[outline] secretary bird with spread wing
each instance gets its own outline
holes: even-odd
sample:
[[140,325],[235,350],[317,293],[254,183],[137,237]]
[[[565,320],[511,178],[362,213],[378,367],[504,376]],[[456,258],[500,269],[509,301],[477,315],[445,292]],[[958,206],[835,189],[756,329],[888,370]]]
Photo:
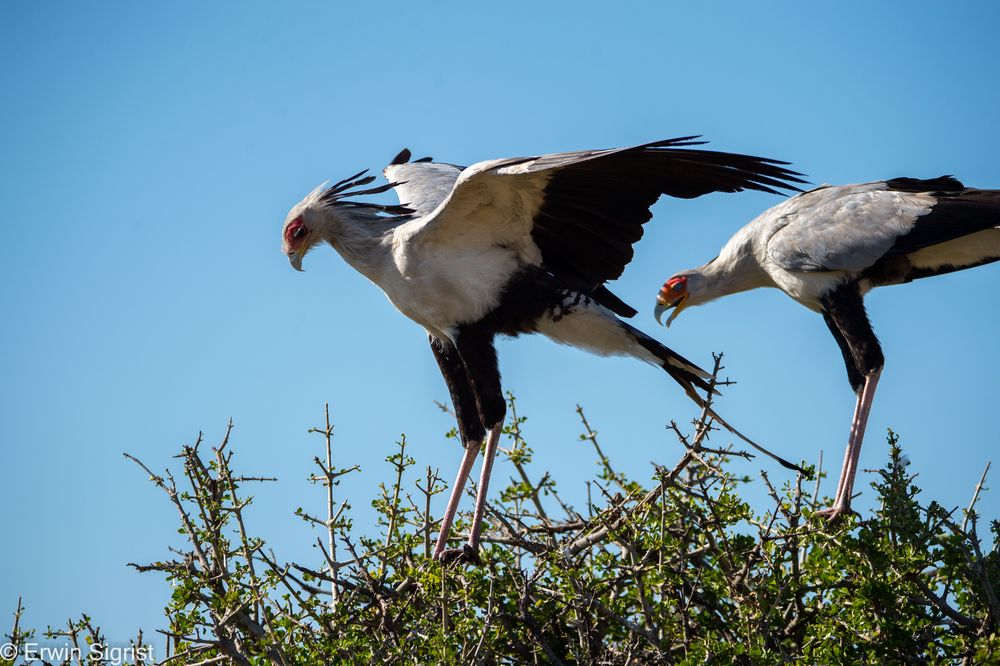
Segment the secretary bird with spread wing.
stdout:
[[824,186],[792,198],[768,210],[737,232],[714,259],[697,269],[677,273],[664,284],[657,297],[656,319],[673,307],[667,327],[684,308],[757,287],[777,287],[804,306],[822,314],[843,355],[850,384],[858,397],[834,505],[818,513],[833,520],[850,510],[854,482],[866,424],[884,361],[883,353],[868,318],[862,297],[874,287],[898,284],[986,264],[1000,259],[1000,190],[969,189],[950,175],[928,180],[905,178],[847,186]]
[[[465,452],[442,522],[434,557],[476,562],[489,476],[505,415],[494,337],[538,332],[555,341],[603,355],[627,355],[663,368],[699,404],[703,403],[695,389],[708,390],[708,373],[619,319],[637,313],[603,286],[621,275],[661,193],[687,199],[718,191],[795,189],[798,175],[774,160],[693,148],[695,136],[624,148],[483,161],[467,168],[421,160],[411,163],[409,150],[403,150],[384,171],[389,184],[360,190],[374,179],[363,171],[331,186],[320,186],[290,210],[283,228],[283,249],[293,267],[300,270],[304,255],[317,244],[327,242],[352,266],[376,284],[401,312],[423,327],[451,395]],[[466,480],[485,438],[485,454],[468,544],[461,549],[444,549]],[[352,200],[346,197],[384,192],[393,187],[401,205],[383,205]]]

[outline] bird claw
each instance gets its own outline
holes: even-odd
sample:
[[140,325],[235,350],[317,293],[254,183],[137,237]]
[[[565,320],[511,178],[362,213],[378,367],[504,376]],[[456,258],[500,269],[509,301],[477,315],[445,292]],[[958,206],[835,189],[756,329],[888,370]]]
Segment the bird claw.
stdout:
[[843,516],[847,515],[858,514],[848,505],[840,505],[836,504],[823,510],[814,511],[813,516],[825,518],[828,525],[833,525],[839,522]]
[[437,555],[438,561],[445,565],[460,564],[470,564],[481,567],[482,563],[477,549],[473,549],[469,544],[463,544],[462,548],[446,549]]

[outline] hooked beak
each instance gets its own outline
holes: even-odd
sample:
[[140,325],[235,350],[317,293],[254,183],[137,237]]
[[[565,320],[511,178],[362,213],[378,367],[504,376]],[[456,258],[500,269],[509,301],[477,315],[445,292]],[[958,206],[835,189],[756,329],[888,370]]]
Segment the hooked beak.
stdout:
[[296,251],[292,251],[288,253],[288,259],[290,264],[294,269],[298,271],[303,272],[302,265],[302,253]]
[[[672,322],[686,306],[689,295],[685,294],[671,303],[669,303],[661,297],[657,297],[657,304],[654,313],[657,322],[668,328]],[[673,308],[674,310],[665,323],[661,321],[663,313]]]

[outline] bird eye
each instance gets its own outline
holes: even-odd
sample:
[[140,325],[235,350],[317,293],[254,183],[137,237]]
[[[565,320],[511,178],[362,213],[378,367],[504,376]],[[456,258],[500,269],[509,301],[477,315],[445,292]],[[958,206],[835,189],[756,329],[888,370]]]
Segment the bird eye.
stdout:
[[685,288],[685,283],[679,280],[673,284],[671,288],[673,292],[678,293],[682,292]]
[[301,217],[298,217],[289,224],[285,230],[285,238],[287,243],[291,244],[301,238],[305,232],[305,226],[302,221]]

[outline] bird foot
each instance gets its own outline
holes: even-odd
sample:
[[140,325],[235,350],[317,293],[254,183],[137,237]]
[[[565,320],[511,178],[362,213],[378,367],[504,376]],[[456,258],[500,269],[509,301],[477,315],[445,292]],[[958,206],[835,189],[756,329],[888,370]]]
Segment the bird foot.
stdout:
[[482,562],[478,553],[478,549],[474,549],[468,544],[463,544],[462,548],[447,549],[439,553],[436,557],[438,561],[445,565],[460,564],[471,564],[477,566],[482,566]]
[[837,523],[846,515],[857,514],[857,512],[852,509],[849,504],[837,504],[825,509],[819,510],[813,513],[814,516],[826,519],[828,524],[833,525]]

